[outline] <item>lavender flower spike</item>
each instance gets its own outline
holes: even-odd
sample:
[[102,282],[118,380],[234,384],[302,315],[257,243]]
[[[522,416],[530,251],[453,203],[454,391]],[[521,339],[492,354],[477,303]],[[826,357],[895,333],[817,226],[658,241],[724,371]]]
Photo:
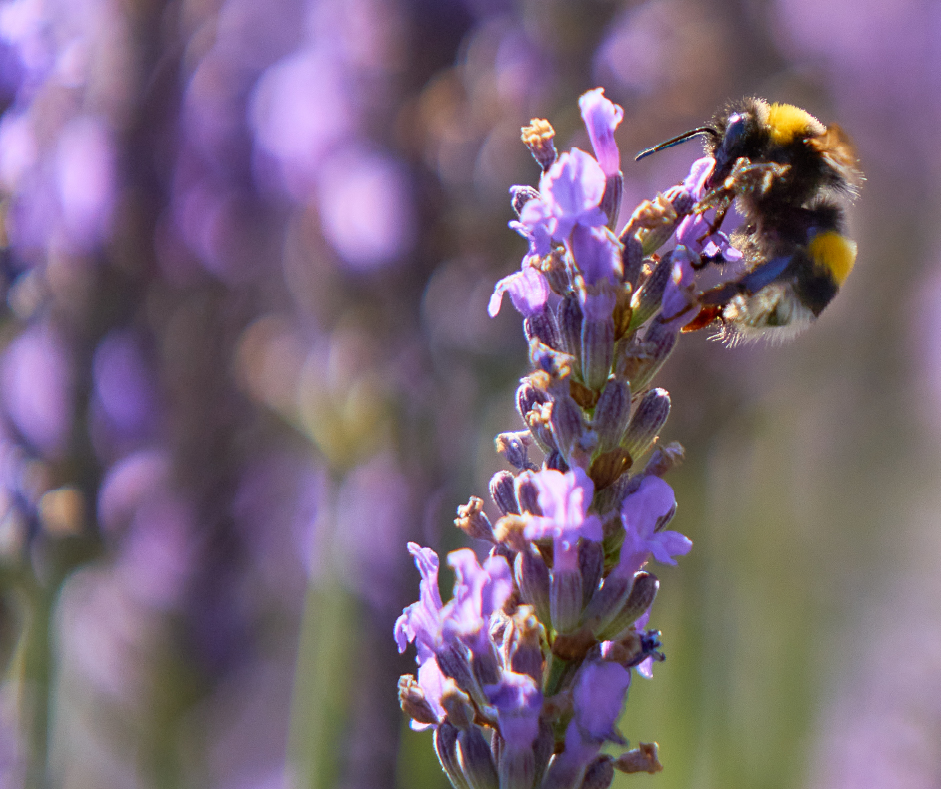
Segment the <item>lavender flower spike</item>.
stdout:
[[[467,535],[478,535],[489,555],[481,560],[467,548],[448,555],[456,576],[453,598],[444,604],[437,592],[437,557],[431,550],[408,546],[422,575],[420,601],[406,608],[395,627],[399,648],[417,644],[418,679],[400,679],[400,701],[416,727],[433,725],[439,760],[456,789],[491,785],[504,789],[606,789],[616,770],[659,769],[655,744],[616,758],[600,752],[604,744],[626,745],[617,727],[634,670],[649,678],[653,661],[663,660],[660,631],[647,628],[660,581],[641,569],[651,558],[670,565],[692,548],[687,536],[664,528],[677,511],[673,489],[660,477],[672,467],[656,454],[644,462],[666,420],[671,397],[652,380],[677,341],[687,316],[697,315],[696,277],[704,256],[719,255],[731,263],[741,254],[696,210],[715,162],[710,157],[696,162],[684,183],[641,205],[618,235],[612,231],[622,179],[614,132],[624,114],[597,89],[579,101],[596,157],[577,149],[543,157],[539,188],[515,187],[512,192],[520,220],[511,224],[530,244],[520,269],[497,283],[488,311],[495,315],[506,292],[523,316],[531,369],[517,391],[517,406],[526,430],[503,431],[498,441],[513,469],[496,472],[490,489],[500,520],[479,516],[487,528],[467,529],[465,513],[457,519]],[[534,120],[532,127],[548,140],[555,135],[547,121]],[[676,230],[676,248],[657,252]],[[671,458],[682,452],[672,443]]]

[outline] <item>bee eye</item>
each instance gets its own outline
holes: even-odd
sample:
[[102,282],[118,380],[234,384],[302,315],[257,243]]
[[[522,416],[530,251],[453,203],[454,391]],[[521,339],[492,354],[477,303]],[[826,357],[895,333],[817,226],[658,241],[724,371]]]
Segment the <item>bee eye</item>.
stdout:
[[729,117],[728,125],[725,132],[723,145],[727,148],[736,145],[743,137],[745,133],[746,121],[745,117],[741,114],[735,113]]

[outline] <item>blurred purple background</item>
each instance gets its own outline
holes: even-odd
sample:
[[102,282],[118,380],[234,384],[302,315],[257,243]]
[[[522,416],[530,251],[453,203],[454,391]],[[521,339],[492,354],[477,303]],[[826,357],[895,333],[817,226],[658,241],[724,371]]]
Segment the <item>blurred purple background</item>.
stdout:
[[685,337],[663,375],[675,407],[664,437],[685,443],[688,462],[675,474],[681,530],[696,543],[692,555],[664,575],[655,614],[668,657],[653,681],[633,688],[621,729],[630,740],[659,740],[665,773],[620,781],[663,787],[937,787],[941,781],[941,438],[941,4],[920,2],[518,0],[6,0],[0,3],[0,280],[7,302],[0,328],[0,650],[6,669],[0,691],[0,786],[263,789],[445,786],[427,736],[406,731],[395,697],[396,678],[414,664],[395,652],[391,623],[418,591],[405,540],[447,550],[460,545],[452,514],[502,466],[491,445],[495,432],[521,428],[511,394],[526,365],[520,325],[509,309],[491,322],[485,306],[495,281],[517,267],[525,243],[508,229],[510,184],[535,182],[539,170],[519,141],[519,128],[535,116],[552,120],[562,147],[587,145],[576,97],[599,84],[626,112],[619,134],[626,177],[624,211],[683,178],[697,146],[672,148],[635,166],[629,154],[703,122],[725,100],[751,94],[797,104],[850,132],[868,179],[853,214],[858,269],[815,327],[790,345],[725,349],[697,335]]

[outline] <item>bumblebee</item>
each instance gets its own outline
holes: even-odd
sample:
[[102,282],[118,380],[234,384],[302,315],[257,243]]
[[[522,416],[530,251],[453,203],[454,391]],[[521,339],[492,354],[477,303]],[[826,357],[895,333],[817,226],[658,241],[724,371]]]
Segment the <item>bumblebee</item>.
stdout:
[[717,232],[733,202],[746,221],[731,237],[731,244],[743,253],[743,272],[734,279],[700,294],[701,311],[685,328],[688,332],[721,321],[720,338],[732,343],[764,336],[785,339],[809,325],[832,300],[855,264],[856,244],[845,235],[846,206],[855,196],[862,178],[852,145],[838,125],[826,126],[801,108],[786,104],[771,104],[759,98],[749,98],[718,111],[711,122],[639,153],[637,159],[696,137],[703,137],[705,152],[716,161],[695,211],[717,210],[710,229]]

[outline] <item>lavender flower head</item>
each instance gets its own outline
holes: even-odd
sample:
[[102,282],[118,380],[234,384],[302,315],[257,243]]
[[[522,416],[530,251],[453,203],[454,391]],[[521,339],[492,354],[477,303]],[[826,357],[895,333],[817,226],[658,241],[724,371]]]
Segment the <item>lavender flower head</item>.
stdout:
[[[549,122],[535,119],[522,136],[542,170],[538,189],[519,185],[510,190],[518,219],[509,225],[529,242],[520,270],[498,281],[488,311],[495,316],[506,293],[523,317],[532,368],[517,390],[517,407],[527,430],[498,436],[497,447],[514,469],[496,474],[490,492],[500,516],[491,522],[476,496],[458,510],[457,526],[489,550],[482,564],[467,548],[448,555],[456,576],[452,600],[443,603],[437,588],[438,557],[431,549],[408,545],[422,577],[420,600],[405,609],[394,630],[400,652],[415,643],[419,673],[400,678],[400,701],[415,728],[434,728],[436,753],[453,786],[559,789],[609,786],[615,772],[660,771],[655,743],[629,749],[617,726],[635,670],[649,679],[653,663],[663,659],[659,632],[646,627],[660,582],[648,569],[649,562],[672,565],[693,546],[685,535],[666,528],[677,508],[673,490],[663,477],[682,457],[681,445],[658,443],[671,406],[669,394],[651,382],[674,347],[681,329],[698,314],[696,277],[713,260],[735,261],[742,257],[698,206],[715,161],[700,158],[685,181],[637,208],[622,231],[614,233],[624,183],[614,133],[624,114],[596,88],[578,102],[595,152],[556,152]],[[623,748],[617,758],[600,752],[607,743]],[[529,457],[536,448],[543,454],[540,466]],[[673,248],[658,252],[674,236]]]

